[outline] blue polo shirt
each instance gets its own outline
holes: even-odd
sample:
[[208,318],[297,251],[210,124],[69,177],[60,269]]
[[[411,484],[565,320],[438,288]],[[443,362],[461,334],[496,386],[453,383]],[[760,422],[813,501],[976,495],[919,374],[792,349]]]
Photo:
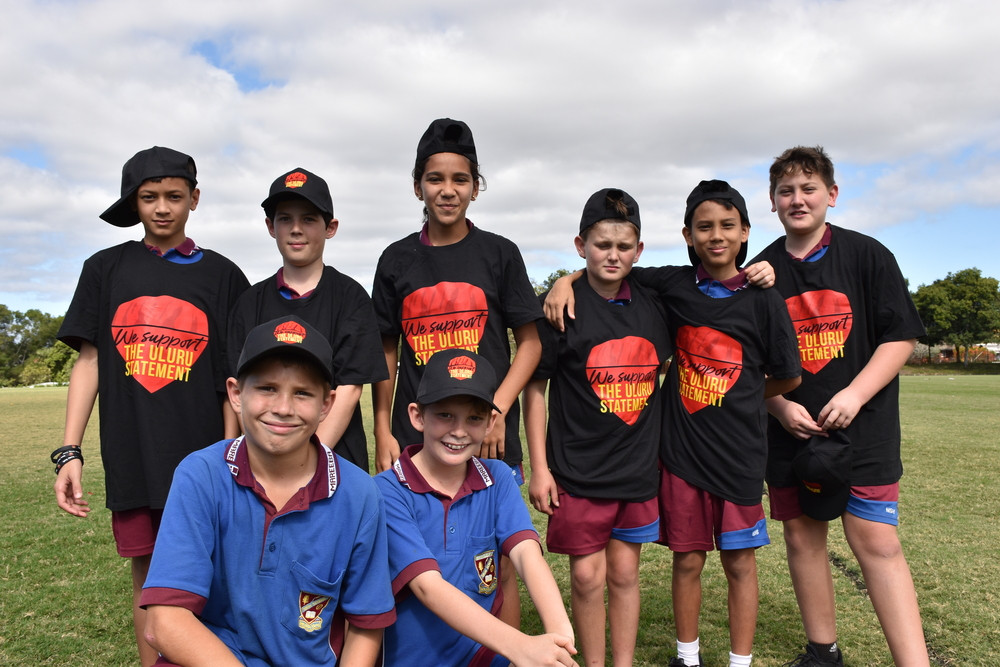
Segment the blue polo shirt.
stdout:
[[500,580],[500,558],[525,539],[539,540],[509,466],[500,460],[473,458],[468,462],[466,480],[453,499],[431,487],[413,464],[411,457],[423,448],[423,444],[408,446],[391,469],[377,475],[375,481],[385,500],[389,539],[389,565],[397,607],[397,622],[385,632],[385,664],[395,666],[416,665],[507,665],[508,661],[454,630],[427,608],[409,591],[408,583],[421,573],[433,570],[492,614],[497,615],[502,603]]
[[160,604],[184,607],[191,611],[247,665],[335,665],[342,648],[346,621],[360,628],[383,628],[394,622],[393,600],[389,582],[385,520],[382,500],[369,476],[354,465],[343,465],[339,456],[313,438],[318,454],[317,469],[311,481],[278,512],[250,471],[246,441],[242,438],[225,440],[188,455],[176,469],[141,599],[141,606]]

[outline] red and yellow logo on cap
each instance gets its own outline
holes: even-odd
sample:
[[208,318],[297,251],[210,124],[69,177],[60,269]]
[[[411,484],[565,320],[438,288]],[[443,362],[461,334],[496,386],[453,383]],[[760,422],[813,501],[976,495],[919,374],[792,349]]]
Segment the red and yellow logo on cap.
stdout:
[[464,380],[472,378],[476,371],[476,362],[468,356],[458,356],[451,360],[448,365],[448,373],[453,379],[460,380]]
[[306,336],[306,330],[299,323],[292,321],[288,321],[277,325],[273,332],[274,336],[277,341],[292,344],[301,344],[304,340]]
[[285,177],[285,188],[299,188],[304,186],[308,178],[303,172],[294,172]]

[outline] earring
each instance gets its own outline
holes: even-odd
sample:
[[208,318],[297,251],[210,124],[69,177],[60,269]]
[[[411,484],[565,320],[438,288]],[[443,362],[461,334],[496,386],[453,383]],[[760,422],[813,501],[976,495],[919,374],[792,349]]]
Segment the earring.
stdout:
[[471,199],[471,201],[475,201],[476,200],[476,196],[472,196]]

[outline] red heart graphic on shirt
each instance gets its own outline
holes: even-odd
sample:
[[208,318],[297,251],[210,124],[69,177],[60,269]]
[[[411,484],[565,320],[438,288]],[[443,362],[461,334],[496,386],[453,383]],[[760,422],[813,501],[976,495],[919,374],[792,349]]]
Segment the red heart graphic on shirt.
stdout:
[[853,323],[853,311],[846,295],[832,290],[816,290],[786,299],[786,303],[797,337],[803,370],[816,374],[821,370],[833,359],[843,357],[845,343],[850,334]]
[[404,298],[402,306],[402,326],[405,339],[413,353],[418,366],[424,365],[434,353],[448,349],[464,349],[477,352],[486,327],[488,312],[486,295],[480,287],[466,283],[442,282],[435,285],[416,290]]
[[151,394],[174,381],[187,382],[192,367],[207,347],[209,340],[208,319],[204,312],[188,302],[169,296],[144,296],[121,304],[114,315],[111,326],[115,347],[125,362],[125,374],[132,377]]
[[737,340],[717,330],[707,327],[682,326],[677,331],[674,362],[677,366],[679,377],[679,393],[682,403],[690,415],[708,406],[721,406],[727,390],[740,378],[742,370],[742,347]]
[[602,412],[612,412],[628,425],[635,424],[654,390],[659,364],[654,344],[642,337],[630,336],[625,338],[610,340],[594,347],[588,356],[586,371],[591,387],[600,400]]

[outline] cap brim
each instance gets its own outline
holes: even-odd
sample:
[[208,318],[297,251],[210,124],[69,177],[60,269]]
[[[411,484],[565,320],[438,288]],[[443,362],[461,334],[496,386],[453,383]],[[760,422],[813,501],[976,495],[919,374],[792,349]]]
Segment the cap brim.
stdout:
[[492,409],[502,414],[502,411],[493,403],[492,398],[473,391],[463,391],[449,387],[448,389],[421,395],[417,397],[417,401],[423,405],[429,405],[450,398],[461,396],[467,396],[482,400],[491,406]]
[[133,193],[128,196],[122,198],[98,216],[103,220],[115,226],[122,227],[130,227],[140,223],[139,215],[131,206],[129,201]]

